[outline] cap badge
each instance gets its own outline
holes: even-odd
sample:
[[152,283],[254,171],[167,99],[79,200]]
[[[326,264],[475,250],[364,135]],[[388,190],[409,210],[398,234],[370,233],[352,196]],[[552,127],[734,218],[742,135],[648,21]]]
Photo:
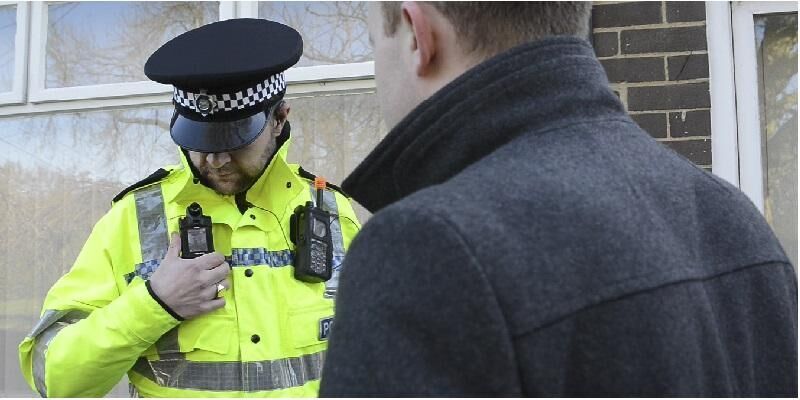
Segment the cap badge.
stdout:
[[197,109],[201,114],[204,118],[210,114],[213,114],[216,107],[216,101],[207,95],[205,94],[201,94],[196,96],[195,103]]

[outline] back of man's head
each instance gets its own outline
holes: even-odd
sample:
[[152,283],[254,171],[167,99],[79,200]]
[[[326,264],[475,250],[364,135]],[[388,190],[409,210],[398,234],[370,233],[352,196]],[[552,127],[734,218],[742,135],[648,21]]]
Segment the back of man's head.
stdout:
[[[426,2],[434,7],[452,24],[457,36],[461,39],[459,44],[463,51],[480,59],[487,58],[518,45],[550,36],[567,35],[584,38],[588,37],[591,2],[556,2]],[[385,32],[388,37],[394,35],[401,19],[401,2],[382,2]]]

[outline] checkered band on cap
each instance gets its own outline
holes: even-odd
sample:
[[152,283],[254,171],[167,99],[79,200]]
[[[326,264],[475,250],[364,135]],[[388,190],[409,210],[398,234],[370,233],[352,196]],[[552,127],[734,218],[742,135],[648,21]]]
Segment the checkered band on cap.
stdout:
[[[205,116],[213,114],[217,112],[226,112],[248,108],[264,102],[284,92],[286,88],[284,73],[280,73],[269,77],[269,78],[253,87],[246,88],[232,94],[209,94],[201,90],[201,93],[194,93],[176,88],[174,88],[174,99],[175,103]],[[198,99],[205,98],[209,101],[205,108],[202,103],[198,106]]]

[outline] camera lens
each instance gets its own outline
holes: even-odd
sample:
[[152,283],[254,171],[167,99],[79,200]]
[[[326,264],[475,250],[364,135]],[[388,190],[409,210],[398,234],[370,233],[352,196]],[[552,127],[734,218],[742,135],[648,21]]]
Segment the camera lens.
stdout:
[[188,207],[187,211],[190,215],[194,216],[198,216],[202,214],[202,210],[198,203],[193,203]]

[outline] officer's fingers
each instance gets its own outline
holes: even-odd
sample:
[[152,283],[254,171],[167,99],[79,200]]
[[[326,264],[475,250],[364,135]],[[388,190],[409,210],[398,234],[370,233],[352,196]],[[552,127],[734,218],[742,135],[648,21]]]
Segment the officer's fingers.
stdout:
[[166,254],[165,259],[174,258],[179,258],[180,253],[181,243],[180,235],[177,233],[173,233],[170,241],[168,249]]
[[195,262],[198,267],[202,269],[211,269],[225,263],[225,258],[221,253],[215,252],[205,254],[195,259]]
[[231,287],[231,283],[230,279],[226,278],[220,282],[218,283],[221,284],[225,289],[229,289]]
[[224,263],[216,267],[208,270],[198,270],[193,274],[196,284],[202,287],[211,286],[215,286],[219,282],[223,281],[230,273],[230,268],[227,267],[227,263]]
[[205,302],[200,305],[201,310],[205,313],[213,311],[224,307],[226,303],[225,299],[220,297],[221,298],[216,298],[209,301]]
[[205,286],[201,291],[201,295],[203,300],[213,299],[217,297],[218,297],[219,289],[218,291],[217,283],[215,282]]
[[218,282],[222,281],[228,277],[231,270],[228,266],[226,262],[220,265],[207,271],[208,273],[208,279],[210,279],[214,282]]

